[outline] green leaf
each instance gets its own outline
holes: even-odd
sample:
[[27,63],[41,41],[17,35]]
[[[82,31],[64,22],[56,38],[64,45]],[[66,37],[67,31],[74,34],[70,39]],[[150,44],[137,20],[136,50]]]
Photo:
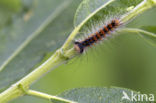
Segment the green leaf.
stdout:
[[156,47],[156,34],[144,32],[140,32],[139,34],[140,34],[142,38],[146,40],[147,42]]
[[[144,13],[140,16],[135,18],[135,20],[128,24],[127,27],[130,28],[137,28],[130,31],[124,31],[127,32],[135,32],[132,34],[140,34],[142,38],[150,44],[154,46],[156,46],[156,21],[155,23],[154,18],[156,18],[156,12],[155,14],[156,8],[153,8],[149,10]],[[137,30],[139,31],[136,31]]]
[[[156,46],[156,26],[142,26],[144,27],[140,27],[144,30],[148,30],[144,32],[143,30],[142,32],[140,31],[139,33],[141,36],[142,37],[149,43],[154,46]],[[148,31],[148,32],[147,33],[147,31]]]
[[[125,29],[121,29],[120,32],[131,32],[133,34],[138,34],[149,43],[154,46],[156,46],[156,34],[140,29],[130,28],[123,28]],[[150,30],[154,31],[152,29],[154,28],[150,28]],[[149,29],[149,28],[148,27],[148,29]]]
[[12,25],[9,25],[1,31],[0,32],[0,82],[0,89],[9,86],[17,81],[26,75],[30,72],[43,60],[47,53],[52,52],[62,45],[66,38],[73,27],[72,25],[73,23],[73,17],[80,0],[75,1],[73,0],[48,0],[44,1],[42,0],[38,0],[33,3],[33,8],[29,9],[25,14],[21,15],[20,14],[15,17],[14,18]]
[[[67,92],[62,93],[59,95],[57,95],[63,98],[68,100],[75,101],[77,103],[139,103],[136,101],[137,102],[133,101],[132,100],[131,95],[132,97],[132,92],[137,95],[141,94],[140,93],[135,91],[133,91],[129,89],[119,88],[115,87],[111,88],[104,88],[100,87],[98,88],[78,88],[66,91]],[[51,99],[52,103],[70,103],[68,102],[64,102],[57,100],[55,100]],[[127,94],[130,100],[124,99],[122,99],[123,95],[124,95]],[[145,97],[143,102],[142,100],[141,103],[150,103],[152,102],[145,101]],[[136,96],[137,100],[139,99]]]
[[11,17],[13,14],[18,12],[21,8],[21,4],[20,0],[0,0],[0,29],[2,27],[7,23],[8,23],[11,18]]
[[156,25],[154,26],[148,26],[150,25],[141,27],[141,29],[151,32],[156,34]]
[[6,9],[13,11],[18,11],[21,5],[21,1],[19,0],[1,0],[0,3],[1,7],[3,8],[4,7]]
[[154,20],[156,17],[156,12],[155,14],[156,8],[156,7],[151,8],[153,9],[149,9],[149,10],[144,12],[144,13],[137,17],[127,25],[128,27],[133,28],[139,28],[140,30],[140,28],[148,31],[156,33],[156,32],[152,31],[155,29],[149,29],[152,28],[156,26],[156,22]]

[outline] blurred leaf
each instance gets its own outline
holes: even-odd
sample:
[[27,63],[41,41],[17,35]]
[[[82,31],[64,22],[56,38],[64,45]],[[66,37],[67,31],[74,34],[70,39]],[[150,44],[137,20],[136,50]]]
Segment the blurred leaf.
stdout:
[[[133,92],[134,94],[138,94],[138,93],[129,89],[119,88],[114,87],[112,88],[79,88],[70,90],[63,93],[59,95],[59,96],[69,100],[74,101],[77,103],[139,103],[136,101],[137,102],[125,99],[122,100],[122,97],[126,95],[124,94],[125,92],[128,96],[130,100],[131,98],[131,93]],[[66,103],[68,102],[64,102],[57,100],[55,100],[51,99],[52,103]],[[151,103],[146,101],[144,102],[140,102],[143,103]]]
[[20,0],[0,0],[0,27],[1,27],[5,24],[10,20],[12,15],[20,10],[21,6],[21,4]]
[[36,0],[22,0],[22,2],[25,8],[31,8],[32,5],[33,7],[33,5],[35,1]]
[[[138,33],[140,34],[143,39],[144,39],[149,43],[154,46],[156,46],[156,34],[155,34],[148,32],[142,32]],[[156,29],[156,28],[155,27],[155,29]]]
[[[156,46],[156,34],[140,29],[130,28],[126,28],[119,30],[122,32],[130,32],[134,34],[141,34],[139,35],[149,43],[154,46]],[[153,28],[147,28],[153,31],[155,31],[151,29],[155,29]]]
[[[155,10],[156,12],[156,7],[154,7],[146,11],[142,14],[138,16],[132,21],[127,25],[128,27],[133,28],[139,28],[144,29],[148,31],[153,32],[153,28],[152,31],[148,28],[156,27],[156,20],[155,22],[156,15]],[[156,33],[155,31],[154,33]]]
[[34,69],[42,60],[46,54],[55,50],[60,46],[62,45],[68,35],[64,35],[69,33],[72,29],[73,20],[73,16],[75,13],[76,8],[80,1],[80,0],[75,1],[73,0],[45,0],[47,1],[40,0],[36,0],[33,5],[34,5],[33,8],[23,15],[18,15],[14,18],[13,23],[13,24],[8,26],[1,31],[0,32],[0,82],[0,89],[1,89],[8,86],[12,84],[26,75]]
[[3,7],[9,10],[14,11],[18,11],[21,5],[21,0],[0,0],[0,4],[2,8]]
[[152,32],[156,34],[156,26],[145,26],[141,27],[143,30],[148,30],[146,31]]
[[137,34],[140,34],[143,39],[147,41],[149,43],[155,46],[156,42],[156,34],[155,36],[156,32],[156,22],[154,20],[156,17],[156,12],[155,14],[156,9],[155,7],[151,9],[142,14],[141,15],[141,16],[135,18],[133,22],[132,20],[131,24],[130,22],[127,27],[133,28],[137,28],[143,30],[148,31],[148,33],[146,32],[143,33],[143,32]]

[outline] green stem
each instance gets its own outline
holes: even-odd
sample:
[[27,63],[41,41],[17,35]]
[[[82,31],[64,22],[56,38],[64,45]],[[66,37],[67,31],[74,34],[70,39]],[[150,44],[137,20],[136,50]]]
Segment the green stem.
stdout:
[[51,100],[55,100],[65,103],[75,103],[77,102],[72,101],[62,98],[50,95],[45,93],[40,93],[42,92],[32,90],[28,90],[27,93],[27,95],[30,95],[38,97],[45,99]]
[[156,5],[156,0],[145,0],[138,5],[131,11],[127,14],[123,16],[123,17],[119,20],[124,23],[132,19],[138,15],[151,8],[155,5]]
[[117,32],[130,32],[139,33],[143,33],[148,35],[154,38],[156,38],[156,34],[140,29],[132,28],[123,28],[125,29],[121,29],[121,30]]
[[63,56],[61,51],[59,49],[54,55],[50,57],[47,61],[37,68],[32,72],[25,77],[23,78],[15,84],[13,85],[2,93],[0,95],[0,103],[4,103],[9,101],[19,96],[24,95],[26,90],[28,90],[28,89],[30,85],[31,84],[38,79],[44,74],[48,72],[50,70],[55,68],[61,64],[65,63],[66,60],[67,62],[67,58]]
[[117,32],[133,32],[133,34],[138,34],[147,42],[151,45],[155,47],[156,47],[156,34],[140,29],[130,28],[123,28],[125,29],[121,29],[121,30]]

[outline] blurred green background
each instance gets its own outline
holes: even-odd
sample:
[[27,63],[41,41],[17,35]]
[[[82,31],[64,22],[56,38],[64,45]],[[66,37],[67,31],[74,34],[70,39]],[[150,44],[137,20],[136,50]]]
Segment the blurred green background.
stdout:
[[[107,87],[114,86],[128,88],[148,94],[151,93],[156,95],[156,48],[148,43],[141,37],[132,33],[122,33],[108,40],[105,41],[101,44],[88,50],[87,53],[83,54],[79,57],[75,58],[68,63],[63,65],[52,71],[48,73],[43,77],[41,78],[31,86],[31,89],[37,90],[43,92],[54,95],[56,95],[64,91],[72,88],[83,87]],[[14,15],[23,11],[21,10],[26,10],[22,3],[24,3],[27,8],[33,6],[31,0],[25,1],[27,0],[19,1],[21,0],[1,0],[0,5],[8,5],[3,7],[0,11],[8,10],[7,17],[5,22],[0,22],[1,30],[5,28],[9,23],[9,21],[12,16],[8,15]],[[156,8],[153,8],[140,16],[136,18],[132,22],[128,24],[128,27],[132,27],[147,28],[148,25],[154,27],[156,23],[155,19],[156,17]],[[30,96],[23,96],[9,103],[48,103],[50,101]],[[76,3],[73,12],[73,16],[76,8],[79,3]],[[0,12],[0,18],[4,18],[2,12]],[[156,33],[156,29],[150,29],[150,31]],[[1,1],[7,1],[7,4]],[[10,10],[7,8],[16,8]],[[71,24],[73,20],[69,20]],[[16,4],[13,6],[12,2]],[[18,1],[20,4],[16,3]],[[43,1],[46,2],[46,0]],[[56,22],[61,23],[62,22]],[[36,1],[38,0],[33,0]]]

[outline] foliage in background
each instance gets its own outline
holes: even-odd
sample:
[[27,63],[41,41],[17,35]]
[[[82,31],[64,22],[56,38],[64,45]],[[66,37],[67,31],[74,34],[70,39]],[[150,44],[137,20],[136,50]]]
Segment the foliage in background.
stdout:
[[8,24],[10,20],[10,22],[11,22],[10,19],[11,19],[12,15],[20,11],[21,7],[21,1],[19,0],[1,0],[0,3],[0,28],[4,27],[3,26]]

